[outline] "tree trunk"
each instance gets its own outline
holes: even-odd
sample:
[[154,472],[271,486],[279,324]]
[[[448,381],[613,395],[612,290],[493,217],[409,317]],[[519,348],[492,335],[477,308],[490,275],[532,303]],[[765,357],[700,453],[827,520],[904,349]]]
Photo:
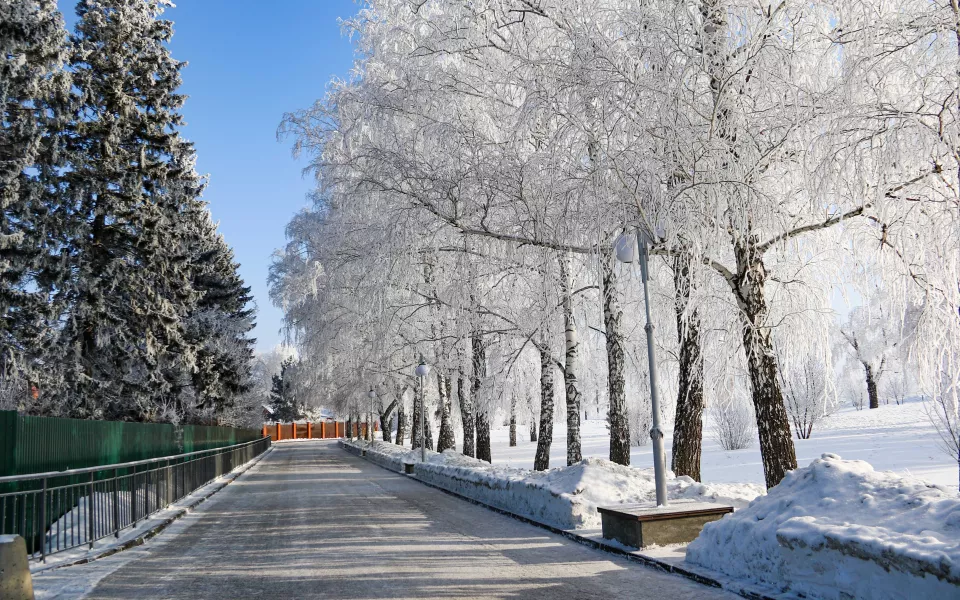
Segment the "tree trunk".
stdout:
[[621,324],[622,320],[622,313],[616,288],[616,276],[613,263],[614,257],[610,255],[601,260],[603,292],[603,306],[608,372],[608,419],[610,430],[609,458],[613,463],[630,466],[630,434],[625,395],[625,386],[624,365],[625,361],[624,344]]
[[755,240],[737,241],[734,248],[737,261],[736,289],[743,325],[743,341],[751,384],[766,485],[768,489],[777,485],[789,471],[797,468],[797,461],[788,417],[778,375],[778,367],[773,349],[770,330],[767,325],[768,311],[764,294],[765,281],[767,276],[762,257],[756,254]]
[[395,444],[402,446],[404,442],[406,425],[406,418],[402,392],[399,398],[397,413],[397,431],[395,439]]
[[417,449],[421,447],[420,440],[421,436],[420,431],[421,415],[422,405],[421,398],[423,391],[418,381],[417,387],[414,392],[412,419],[411,430],[411,449]]
[[559,259],[561,276],[562,306],[565,329],[565,358],[563,371],[564,375],[566,406],[567,438],[567,466],[579,463],[582,459],[580,432],[581,395],[578,386],[577,374],[578,336],[577,327],[573,311],[572,286],[572,279],[570,271],[570,259],[568,255]]
[[533,398],[528,396],[527,403],[528,403],[529,421],[529,438],[531,442],[537,442],[538,438],[537,433],[537,420],[534,411]]
[[539,429],[539,437],[534,465],[535,470],[543,471],[549,469],[550,453],[552,443],[554,399],[553,361],[547,349],[540,349],[541,365],[541,405]]
[[473,371],[472,375],[471,396],[475,413],[476,433],[476,458],[492,463],[489,418],[485,407],[481,407],[478,401],[480,396],[479,392],[486,376],[486,365],[485,346],[479,334],[475,333],[471,336],[472,354],[472,363]]
[[441,423],[437,447],[437,451],[442,453],[445,449],[455,449],[455,438],[451,414],[452,410],[451,397],[451,378],[438,372],[438,387],[440,407],[440,419]]
[[472,397],[467,395],[465,378],[461,369],[458,378],[458,383],[457,387],[459,404],[460,408],[463,434],[463,448],[462,453],[466,456],[475,457],[475,418],[473,406]]
[[865,370],[865,376],[869,401],[869,409],[875,409],[879,408],[879,401],[878,388],[875,374],[871,365],[863,361],[863,366]]
[[703,365],[704,361],[701,346],[699,312],[689,306],[691,286],[690,278],[691,256],[685,253],[676,257],[674,266],[675,302],[679,343],[679,381],[672,452],[671,468],[677,476],[688,476],[697,481],[701,481],[702,423],[704,404]]
[[348,439],[352,440],[353,438],[353,432],[352,421],[349,417],[346,421],[346,435]]
[[511,400],[511,406],[509,426],[509,447],[517,447],[517,425],[516,402],[515,396],[513,396]]
[[432,425],[430,417],[430,413],[426,406],[425,399],[423,408],[425,417],[424,422],[424,437],[425,445],[428,450],[434,450],[434,443],[432,437]]
[[484,411],[478,410],[476,416],[476,441],[477,459],[492,463],[492,458],[489,415]]
[[393,412],[401,402],[401,398],[397,398],[387,407],[379,413],[379,419],[382,433],[383,441],[389,443],[391,442],[391,430],[390,423]]

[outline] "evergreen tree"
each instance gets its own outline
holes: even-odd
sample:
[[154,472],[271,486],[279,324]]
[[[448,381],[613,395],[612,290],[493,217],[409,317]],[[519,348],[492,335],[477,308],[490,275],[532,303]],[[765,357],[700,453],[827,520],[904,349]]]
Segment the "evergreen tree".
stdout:
[[64,257],[71,274],[58,293],[65,308],[63,332],[65,395],[73,416],[144,420],[176,420],[183,416],[195,355],[183,332],[183,321],[194,309],[198,297],[191,285],[190,257],[182,212],[202,192],[203,182],[194,170],[194,147],[178,134],[184,97],[176,92],[184,64],[171,58],[167,45],[172,35],[172,22],[160,19],[165,3],[160,0],[84,0],[76,7],[79,20],[71,40],[70,64],[74,89],[74,117],[65,137],[68,162],[62,199],[67,228],[62,239]]
[[271,392],[271,407],[274,412],[274,418],[279,422],[292,422],[302,417],[302,412],[299,407],[293,390],[292,379],[294,361],[291,357],[282,363],[280,373],[273,376],[273,386]]
[[255,340],[248,335],[255,325],[250,287],[245,285],[238,273],[238,265],[234,260],[233,251],[218,232],[205,205],[197,202],[186,218],[191,220],[196,230],[194,241],[191,246],[192,286],[199,295],[196,306],[187,320],[186,327],[189,341],[195,347],[196,365],[192,378],[197,410],[219,414],[232,405],[235,398],[247,392],[251,387],[251,371]]
[[[66,31],[54,0],[0,2],[0,173],[0,378],[8,389],[28,389],[30,381],[40,383],[51,370],[40,368],[39,360],[52,330],[51,322],[55,316],[48,294],[56,265],[48,259],[49,232],[53,229],[52,215],[46,210],[44,181],[55,171],[56,149],[52,133],[64,112],[61,101],[69,86],[61,68],[65,45]],[[20,407],[30,396],[18,393]]]

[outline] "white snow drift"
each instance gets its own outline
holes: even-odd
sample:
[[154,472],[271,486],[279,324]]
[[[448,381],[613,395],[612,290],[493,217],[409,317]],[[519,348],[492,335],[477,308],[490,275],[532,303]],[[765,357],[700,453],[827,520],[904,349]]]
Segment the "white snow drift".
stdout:
[[741,579],[774,586],[785,592],[819,598],[937,598],[960,597],[960,498],[945,488],[888,473],[878,473],[864,461],[845,461],[832,454],[825,454],[807,467],[792,472],[777,486],[739,511],[707,526],[699,538],[688,546],[686,561]]
[[[451,450],[440,454],[428,451],[426,463],[419,463],[419,451],[412,452],[392,444],[374,442],[367,450],[367,458],[383,466],[400,471],[403,461],[415,463],[414,471],[418,479],[461,495],[533,520],[562,529],[597,529],[601,524],[597,506],[655,500],[654,471],[622,466],[603,459],[589,458],[575,465],[542,472],[494,465],[458,454]],[[740,508],[763,492],[763,487],[755,484],[700,484],[687,477],[675,477],[671,475],[668,481],[669,498],[724,503]]]

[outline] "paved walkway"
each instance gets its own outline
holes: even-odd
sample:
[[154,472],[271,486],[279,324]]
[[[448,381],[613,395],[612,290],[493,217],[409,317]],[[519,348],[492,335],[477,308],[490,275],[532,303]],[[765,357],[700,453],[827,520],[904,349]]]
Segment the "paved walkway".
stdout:
[[[265,598],[270,599],[522,598],[577,599],[595,598],[674,599],[730,598],[734,596],[587,547],[453,497],[349,455],[331,442],[312,441],[278,445],[263,461],[218,494],[167,542],[145,546],[136,557],[102,578],[87,598],[106,599],[154,598],[211,599]],[[84,566],[58,570],[60,578]]]

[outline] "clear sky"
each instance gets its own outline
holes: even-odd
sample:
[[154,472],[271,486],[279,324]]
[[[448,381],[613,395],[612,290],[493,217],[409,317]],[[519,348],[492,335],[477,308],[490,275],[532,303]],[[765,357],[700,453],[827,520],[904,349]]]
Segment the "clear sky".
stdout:
[[[281,0],[274,2],[243,0],[178,0],[165,16],[175,22],[175,34],[171,46],[173,57],[190,63],[184,70],[182,92],[189,96],[184,111],[187,124],[183,134],[197,145],[199,172],[211,175],[205,197],[225,239],[233,246],[244,280],[251,286],[258,306],[256,337],[261,351],[279,344],[282,313],[269,302],[266,281],[271,252],[285,244],[284,229],[291,216],[306,204],[305,194],[313,187],[312,178],[302,176],[303,162],[292,159],[290,141],[277,142],[276,132],[284,113],[308,106],[321,97],[331,77],[347,78],[354,55],[350,40],[341,34],[338,18],[352,16],[360,7],[351,0]],[[75,0],[58,0],[70,28],[75,20]]]

